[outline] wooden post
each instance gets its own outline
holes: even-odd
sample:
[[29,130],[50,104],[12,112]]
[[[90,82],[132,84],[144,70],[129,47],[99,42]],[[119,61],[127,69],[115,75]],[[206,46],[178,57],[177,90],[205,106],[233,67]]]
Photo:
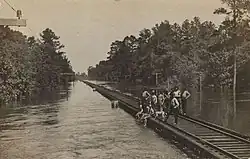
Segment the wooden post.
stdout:
[[234,69],[233,84],[233,111],[234,119],[236,119],[236,91],[237,77],[237,64],[236,57],[237,59],[236,54],[236,50],[234,50]]
[[167,80],[168,90],[170,90],[170,84],[169,77]]
[[69,92],[68,87],[68,79],[69,81],[68,77],[69,78],[66,74],[65,81],[65,85],[64,85],[66,88],[66,92],[67,100],[68,102],[68,96]]
[[156,85],[157,87],[159,83],[158,82],[158,75],[162,74],[158,72],[152,74],[155,75]]
[[237,22],[237,18],[238,14],[237,13],[236,0],[233,0],[233,32],[234,30],[233,35],[233,39],[236,40],[236,43],[234,43],[234,48],[233,52],[234,56],[234,67],[233,84],[233,116],[234,114],[233,118],[234,119],[233,121],[235,125],[236,113],[236,86],[237,82],[236,84],[237,76],[237,52],[235,51],[239,51],[237,49],[237,43],[238,39],[237,30],[238,25]]
[[200,112],[201,114],[202,106],[202,82],[201,73],[199,76],[199,81],[200,89],[199,87],[200,91],[200,101],[199,99],[200,103]]
[[161,74],[159,73],[154,74],[156,75],[156,86],[158,86],[158,74]]

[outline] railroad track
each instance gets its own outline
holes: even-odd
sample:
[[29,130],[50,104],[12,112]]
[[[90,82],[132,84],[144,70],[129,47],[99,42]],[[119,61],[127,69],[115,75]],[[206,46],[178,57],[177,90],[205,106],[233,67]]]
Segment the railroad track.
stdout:
[[248,137],[228,129],[219,126],[211,123],[196,119],[186,116],[180,115],[181,120],[180,120],[178,124],[178,128],[182,130],[189,135],[190,135],[194,138],[213,148],[217,151],[231,158],[236,159],[250,159],[250,141]]
[[193,135],[194,138],[201,141],[207,145],[213,148],[217,151],[231,158],[236,159],[249,159],[250,157],[250,141],[245,138],[242,138],[242,135],[234,133],[227,131],[226,132],[224,128],[216,127],[214,126],[198,120],[188,117],[184,116],[180,116],[181,120],[178,125],[178,127],[187,132]]
[[[167,123],[162,121],[161,119],[153,119],[170,126],[176,129],[180,132],[194,139],[203,145],[210,150],[213,151],[221,156],[220,158],[244,159],[250,159],[250,141],[249,137],[236,132],[214,124],[204,121],[186,116],[180,115],[180,119],[177,126],[174,126],[169,120]],[[114,90],[110,90],[104,87],[96,86],[108,92],[110,96],[112,96],[117,99],[122,103],[132,108],[135,112],[139,110],[137,103],[137,98],[133,96],[126,95]]]

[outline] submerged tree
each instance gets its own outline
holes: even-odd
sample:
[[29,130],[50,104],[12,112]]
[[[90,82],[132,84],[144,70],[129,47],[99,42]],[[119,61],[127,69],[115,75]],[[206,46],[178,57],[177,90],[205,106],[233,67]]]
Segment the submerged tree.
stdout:
[[0,66],[0,97],[2,102],[9,102],[16,99],[20,99],[22,97],[28,97],[35,93],[39,93],[39,91],[43,90],[54,89],[58,87],[59,83],[57,79],[60,78],[60,72],[73,72],[69,61],[61,50],[62,46],[58,40],[59,38],[54,34],[52,30],[46,29],[41,35],[41,40],[38,40],[33,37],[28,38],[18,31],[14,31],[7,27],[0,27],[0,57],[1,61]]

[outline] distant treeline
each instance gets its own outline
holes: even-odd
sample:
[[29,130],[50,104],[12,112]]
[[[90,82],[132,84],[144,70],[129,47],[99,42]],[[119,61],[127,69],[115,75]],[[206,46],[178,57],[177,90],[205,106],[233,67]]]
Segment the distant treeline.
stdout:
[[220,25],[216,25],[210,21],[203,21],[202,23],[198,17],[194,17],[193,20],[186,20],[181,24],[171,24],[167,21],[157,24],[151,29],[143,29],[140,33],[138,38],[132,35],[126,37],[122,40],[117,40],[112,42],[107,59],[99,62],[96,66],[88,68],[88,77],[94,79],[100,80],[123,81],[134,83],[152,84],[152,78],[156,72],[161,73],[159,82],[164,83],[176,84],[181,83],[191,86],[196,86],[200,80],[203,86],[227,86],[232,87],[235,71],[234,66],[236,66],[238,87],[247,86],[250,82],[250,75],[248,71],[250,68],[250,28],[248,14],[250,4],[248,0],[221,0],[227,5],[229,9],[225,8],[219,8],[214,11],[214,14],[220,14],[225,16],[225,20]]
[[80,76],[85,79],[89,78],[88,77],[86,73],[84,72],[81,73],[79,72],[75,75]]
[[26,37],[20,32],[12,30],[8,27],[0,26],[0,94],[0,102],[7,102],[25,97],[29,97],[34,94],[38,94],[44,91],[52,91],[58,88],[60,84],[64,81],[65,77],[59,74],[65,72],[69,73],[73,73],[73,71],[70,62],[66,57],[65,52],[61,51],[64,46],[59,42],[59,38],[52,30],[47,28],[40,34],[40,38],[36,39],[33,37]]

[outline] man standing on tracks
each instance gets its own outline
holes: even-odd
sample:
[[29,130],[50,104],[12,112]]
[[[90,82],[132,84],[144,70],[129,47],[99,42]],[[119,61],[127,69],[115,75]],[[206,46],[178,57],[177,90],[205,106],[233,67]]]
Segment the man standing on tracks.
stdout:
[[166,116],[166,115],[168,112],[170,105],[170,93],[167,88],[164,93],[164,109],[163,107],[164,113],[165,118]]
[[161,115],[164,120],[165,115],[164,110],[164,105],[165,101],[164,103],[165,100],[163,91],[160,91],[158,97],[158,105],[159,109],[158,107],[159,111],[157,113],[156,111],[156,115],[157,117],[160,113]]
[[178,122],[178,118],[180,106],[180,104],[176,97],[175,98],[174,92],[173,94],[172,92],[170,96],[171,100],[169,109],[166,119],[167,121],[171,113],[172,115],[173,113],[175,120],[175,124],[179,123]]
[[151,115],[155,115],[156,118],[156,113],[158,109],[157,110],[158,104],[157,106],[158,102],[157,95],[156,96],[156,91],[154,90],[152,90],[151,103],[151,107],[152,105],[151,109],[150,107]]
[[187,88],[185,88],[183,89],[182,98],[182,107],[183,115],[186,115],[187,99],[192,95],[188,92]]
[[148,92],[146,87],[144,87],[143,90],[142,97],[146,99],[148,99],[150,96],[149,92]]
[[[181,102],[182,98],[181,100],[181,92],[178,86],[177,86],[175,87],[174,88],[174,92],[173,90],[174,96],[178,101],[180,106],[181,108],[182,103]],[[180,108],[181,113],[182,111],[182,109]]]

